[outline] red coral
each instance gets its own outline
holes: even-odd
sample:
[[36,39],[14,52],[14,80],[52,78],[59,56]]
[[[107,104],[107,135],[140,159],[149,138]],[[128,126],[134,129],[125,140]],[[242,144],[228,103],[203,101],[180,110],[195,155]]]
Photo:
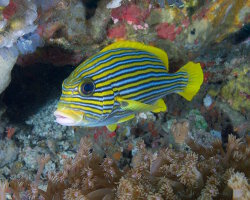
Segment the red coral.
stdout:
[[17,10],[17,6],[16,3],[15,3],[12,1],[9,2],[11,3],[7,4],[9,5],[5,7],[3,11],[3,17],[8,20],[15,14]]
[[126,20],[128,22],[132,22],[134,24],[139,25],[143,20],[144,22],[145,17],[145,13],[137,6],[132,4],[133,5],[128,6],[128,9],[127,7],[126,11],[123,16],[124,20]]
[[200,64],[202,68],[203,69],[204,69],[206,65],[205,64],[204,62],[200,62]]
[[111,14],[111,15],[113,19],[117,19],[121,21],[126,21],[126,22],[138,25],[145,21],[146,17],[149,15],[149,11],[148,10],[144,11],[141,8],[134,4],[132,4],[125,6],[126,5],[116,8],[112,9]]
[[16,129],[12,127],[8,127],[6,128],[7,138],[10,139],[11,139],[14,134],[16,130]]
[[120,38],[124,38],[126,35],[126,29],[125,24],[121,24],[121,25],[114,27],[108,30],[108,34],[107,34],[109,38],[115,38],[119,39]]
[[159,24],[156,28],[157,33],[158,37],[162,38],[163,39],[168,39],[172,41],[174,41],[176,37],[176,35],[180,34],[182,30],[182,28],[181,27],[177,27],[173,24],[171,25],[166,22]]
[[180,25],[178,28],[177,26],[176,33],[177,34],[179,35],[182,31],[182,27]]
[[116,136],[116,132],[112,132],[107,135],[109,136],[107,137],[112,138]]
[[208,79],[210,78],[211,74],[210,72],[205,72],[204,75],[204,82],[207,83],[208,83]]
[[123,18],[124,8],[125,7],[121,6],[120,7],[112,9],[111,13],[111,17],[115,19],[121,20],[122,22]]
[[182,26],[186,28],[189,28],[187,27],[191,24],[190,23],[189,19],[184,19],[182,22]]

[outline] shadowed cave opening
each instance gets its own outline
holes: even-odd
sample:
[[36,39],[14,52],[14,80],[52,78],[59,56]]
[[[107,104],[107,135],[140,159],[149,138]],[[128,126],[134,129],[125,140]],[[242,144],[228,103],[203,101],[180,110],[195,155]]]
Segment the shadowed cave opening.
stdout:
[[5,115],[8,119],[14,123],[21,123],[25,121],[29,116],[35,113],[50,100],[60,99],[59,98],[61,94],[61,85],[64,79],[73,71],[74,67],[72,66],[64,66],[56,67],[52,65],[44,64],[37,64],[24,67],[15,64],[11,75],[12,79],[10,84],[2,96],[2,100],[5,105],[7,109]]

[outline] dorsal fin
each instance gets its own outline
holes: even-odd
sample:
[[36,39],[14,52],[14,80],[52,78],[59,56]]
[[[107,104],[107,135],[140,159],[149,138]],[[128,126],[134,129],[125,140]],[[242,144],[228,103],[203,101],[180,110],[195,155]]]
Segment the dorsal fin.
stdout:
[[143,43],[132,41],[120,40],[108,46],[101,50],[101,52],[102,52],[113,49],[120,48],[132,48],[140,50],[143,50],[153,54],[157,56],[164,64],[168,72],[169,67],[168,66],[168,57],[166,52],[159,48],[148,45],[143,44]]

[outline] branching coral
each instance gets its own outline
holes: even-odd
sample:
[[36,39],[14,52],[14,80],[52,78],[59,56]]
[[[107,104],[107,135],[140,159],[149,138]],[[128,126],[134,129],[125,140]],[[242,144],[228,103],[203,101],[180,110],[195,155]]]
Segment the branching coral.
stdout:
[[[172,200],[179,199],[198,199],[202,200],[213,199],[249,199],[250,192],[250,188],[246,177],[249,177],[249,171],[250,163],[247,159],[249,156],[249,138],[245,139],[238,139],[230,134],[225,151],[220,141],[215,141],[211,148],[204,147],[196,143],[190,139],[188,143],[192,151],[188,152],[184,151],[177,151],[167,148],[154,153],[146,149],[144,142],[140,139],[137,143],[137,153],[133,158],[131,167],[126,167],[122,170],[118,168],[117,164],[109,157],[103,158],[99,157],[92,149],[92,144],[87,138],[83,138],[80,142],[80,147],[74,159],[66,159],[64,163],[63,171],[48,173],[47,191],[41,190],[38,186],[38,177],[34,183],[25,179],[13,180],[10,183],[11,194],[17,199],[21,199],[24,194],[31,199],[43,199],[48,200],[55,199],[76,200],[115,199],[120,200],[151,199],[149,200],[162,199]],[[37,176],[40,176],[42,168],[48,159],[45,155],[41,160]]]
[[228,181],[228,186],[233,189],[233,200],[245,200],[250,199],[250,184],[249,186],[248,181],[244,174],[245,173],[241,173],[237,172],[235,174],[234,172]]

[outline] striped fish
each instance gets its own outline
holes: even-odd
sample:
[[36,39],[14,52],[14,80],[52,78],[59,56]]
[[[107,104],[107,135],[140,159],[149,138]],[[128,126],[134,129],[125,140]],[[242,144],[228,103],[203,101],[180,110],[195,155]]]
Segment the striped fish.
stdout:
[[155,47],[145,45],[141,43],[129,41],[119,41],[108,46],[98,53],[88,59],[78,66],[62,84],[62,94],[55,112],[56,120],[59,124],[70,126],[107,126],[110,131],[114,131],[118,123],[121,123],[134,118],[136,113],[150,111],[157,113],[166,111],[167,107],[162,98],[166,95],[173,93],[178,93],[186,99],[190,101],[198,91],[203,81],[203,73],[199,63],[188,62],[185,66],[175,73],[168,73],[168,58],[166,52]]

